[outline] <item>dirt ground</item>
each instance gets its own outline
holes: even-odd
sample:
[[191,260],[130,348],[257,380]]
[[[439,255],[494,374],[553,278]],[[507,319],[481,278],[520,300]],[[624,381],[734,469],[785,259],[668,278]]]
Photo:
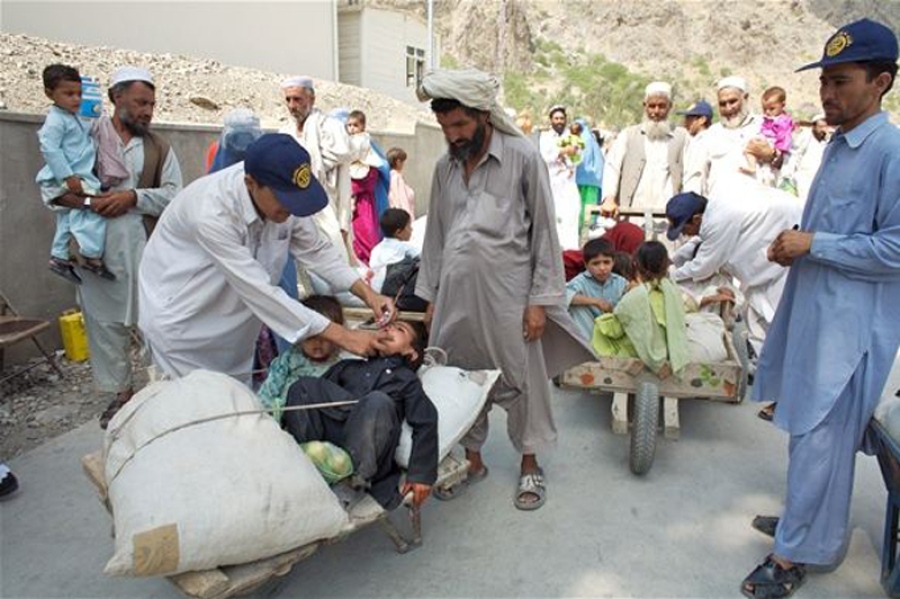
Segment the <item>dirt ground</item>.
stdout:
[[[52,367],[41,358],[37,358],[25,364],[9,365],[0,375],[1,380],[30,366],[34,367],[0,383],[0,461],[10,459],[76,427],[91,420],[96,421],[112,398],[112,394],[98,393],[93,387],[89,362],[73,362],[66,359],[61,350],[57,355],[57,363],[65,376],[61,377]],[[132,360],[135,367],[136,390],[146,385],[146,374],[140,363],[138,352],[133,350]]]

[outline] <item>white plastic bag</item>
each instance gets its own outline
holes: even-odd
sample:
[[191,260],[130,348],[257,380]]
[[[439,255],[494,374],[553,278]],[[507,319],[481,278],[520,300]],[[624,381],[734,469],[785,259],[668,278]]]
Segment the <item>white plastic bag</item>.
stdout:
[[[425,392],[434,404],[438,414],[439,460],[443,459],[462,438],[475,422],[486,402],[490,390],[501,374],[499,370],[483,371],[466,371],[455,367],[441,366],[430,366],[420,369],[419,376]],[[408,466],[412,445],[412,428],[404,421],[399,444],[394,458],[403,469]]]
[[115,526],[115,553],[106,566],[106,574],[142,576],[163,575],[244,563],[276,555],[311,542],[336,535],[349,520],[327,484],[295,441],[267,414],[209,418],[262,408],[253,392],[227,375],[197,370],[184,378],[154,383],[137,394],[111,421],[105,440],[105,473]]

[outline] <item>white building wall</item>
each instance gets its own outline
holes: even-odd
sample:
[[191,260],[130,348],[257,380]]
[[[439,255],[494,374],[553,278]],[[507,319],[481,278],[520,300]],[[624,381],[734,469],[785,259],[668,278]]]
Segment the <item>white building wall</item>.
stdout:
[[344,83],[361,86],[362,82],[361,47],[361,11],[340,11],[338,20],[339,26],[339,49],[340,81]]
[[225,0],[179,1],[118,0],[111,2],[72,0],[0,0],[0,32],[32,35],[62,42],[95,46],[104,45],[146,52],[179,54],[218,61],[227,64],[268,70],[286,74],[304,74],[321,79],[336,80],[338,67],[335,51],[336,13],[334,0],[309,0],[286,2],[259,0],[229,1]]

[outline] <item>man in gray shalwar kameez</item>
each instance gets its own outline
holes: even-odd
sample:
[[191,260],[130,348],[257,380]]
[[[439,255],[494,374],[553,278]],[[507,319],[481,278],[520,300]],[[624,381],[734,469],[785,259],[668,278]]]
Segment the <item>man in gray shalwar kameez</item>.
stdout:
[[565,309],[564,278],[548,171],[537,150],[508,119],[495,100],[497,79],[476,71],[440,71],[429,73],[423,80],[420,99],[429,99],[449,145],[449,151],[436,165],[416,294],[430,302],[431,328],[430,344],[447,350],[451,364],[468,369],[501,368],[504,377],[492,392],[489,404],[463,442],[470,465],[470,483],[488,474],[480,453],[488,432],[487,414],[493,402],[508,411],[508,434],[522,457],[520,478],[514,504],[520,509],[538,509],[547,498],[543,476],[535,452],[554,443],[557,435],[550,405],[549,378],[570,366],[593,359],[593,353],[583,344]]

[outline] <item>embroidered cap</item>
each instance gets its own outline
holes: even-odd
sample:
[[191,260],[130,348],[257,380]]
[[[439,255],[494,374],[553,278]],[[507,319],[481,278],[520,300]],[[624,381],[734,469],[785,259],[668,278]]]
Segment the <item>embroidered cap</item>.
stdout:
[[711,105],[704,100],[699,100],[683,111],[676,113],[683,116],[696,117],[704,116],[708,119],[712,119],[713,113],[713,109]]
[[309,216],[320,211],[328,205],[328,198],[324,189],[312,173],[309,154],[291,136],[284,134],[267,134],[260,137],[247,148],[243,170],[261,185],[272,189],[279,202],[294,216]]
[[821,60],[801,67],[797,71],[801,71],[816,68],[822,68],[833,65],[850,62],[862,62],[885,61],[896,62],[898,58],[898,41],[892,30],[880,23],[867,19],[861,19],[841,28],[826,41]]
[[132,66],[125,66],[119,68],[112,74],[110,82],[110,88],[118,84],[133,81],[142,81],[154,87],[154,81],[149,71],[145,68]]

